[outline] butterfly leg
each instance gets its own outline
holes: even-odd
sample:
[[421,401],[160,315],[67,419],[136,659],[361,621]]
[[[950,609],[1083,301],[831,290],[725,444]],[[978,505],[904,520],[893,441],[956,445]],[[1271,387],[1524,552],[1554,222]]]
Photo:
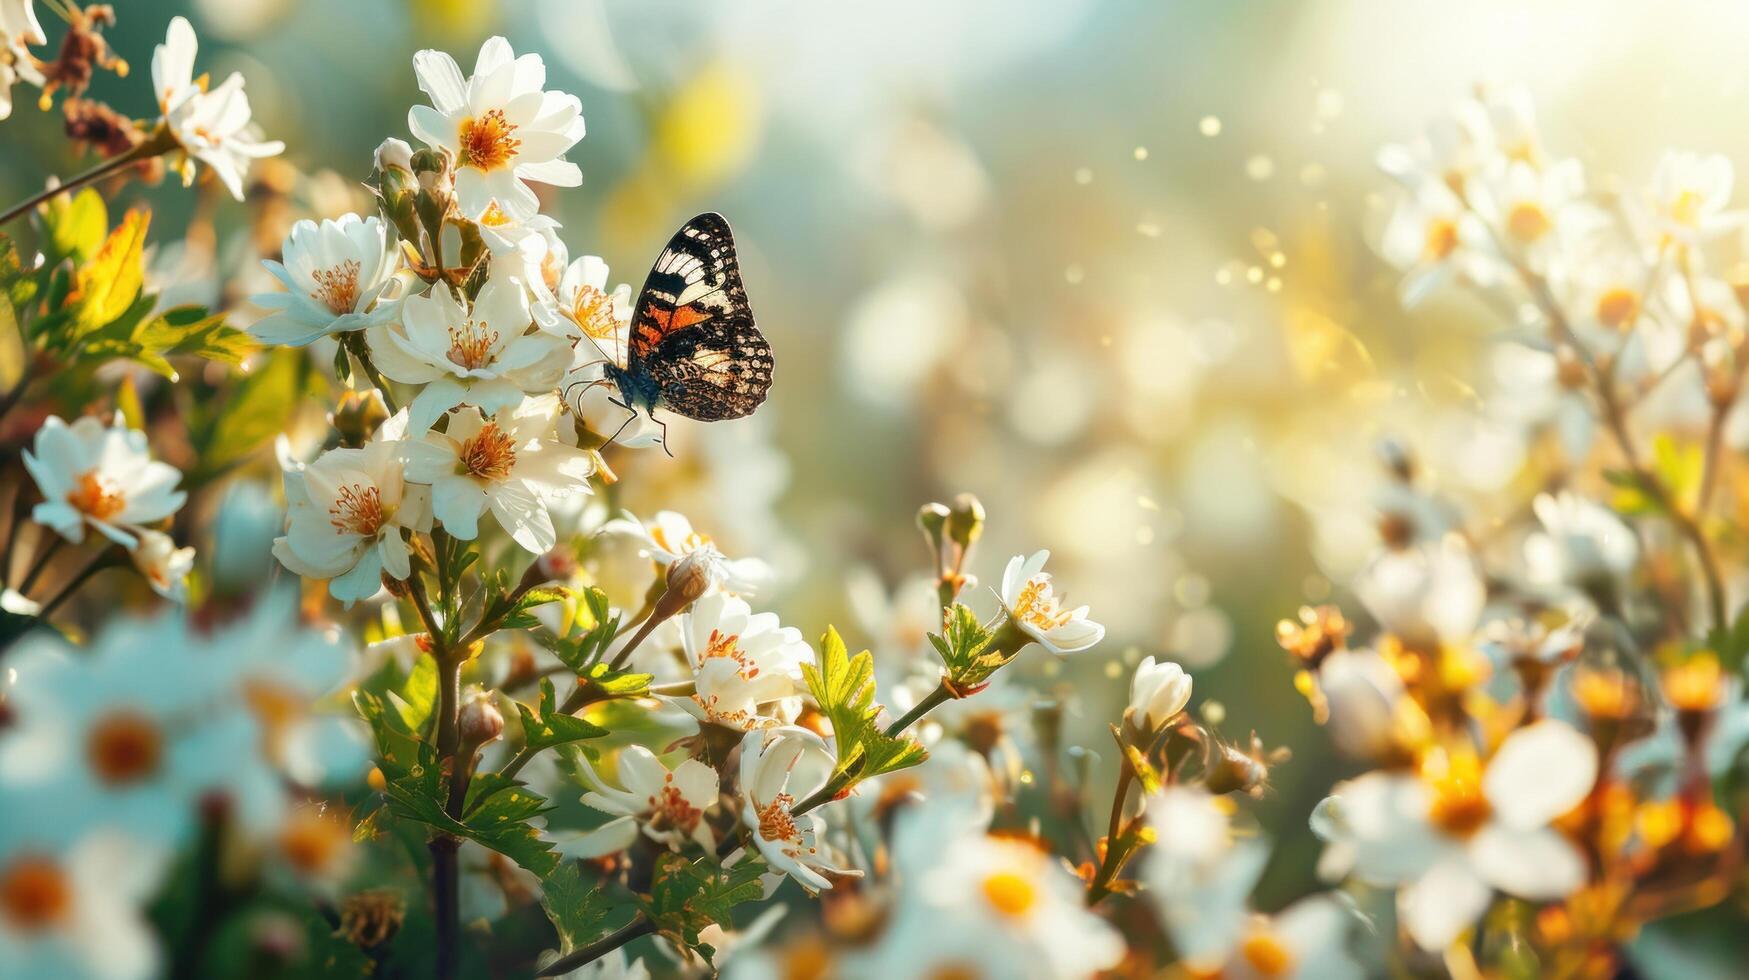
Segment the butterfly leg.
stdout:
[[668,445],[667,438],[668,426],[666,422],[656,418],[652,412],[649,416],[651,420],[657,424],[661,430],[661,444],[664,451],[671,459],[675,457]]
[[628,416],[621,425],[603,445],[612,445],[625,428],[635,420],[637,413],[635,409],[610,396],[607,401],[614,405],[628,410]]

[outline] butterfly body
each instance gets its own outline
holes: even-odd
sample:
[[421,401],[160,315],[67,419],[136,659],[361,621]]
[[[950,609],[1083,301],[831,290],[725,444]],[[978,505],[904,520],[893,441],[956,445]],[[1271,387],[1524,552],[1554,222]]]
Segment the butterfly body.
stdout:
[[710,212],[691,219],[670,239],[654,264],[634,307],[624,365],[605,364],[605,377],[617,386],[626,408],[652,415],[660,407],[702,422],[738,418],[752,413],[764,400],[771,384],[774,362],[770,346],[756,326],[739,273],[733,240],[725,218]]

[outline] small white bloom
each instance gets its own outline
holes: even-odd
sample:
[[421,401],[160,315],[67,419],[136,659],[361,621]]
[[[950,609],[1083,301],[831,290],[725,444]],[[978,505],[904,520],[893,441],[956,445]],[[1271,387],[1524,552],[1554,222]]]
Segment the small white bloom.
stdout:
[[307,219],[296,222],[282,245],[282,261],[265,260],[263,264],[288,291],[253,295],[250,302],[277,311],[251,325],[250,332],[265,343],[303,346],[325,336],[381,325],[394,320],[400,309],[387,295],[394,285],[398,254],[380,217],[361,218],[348,213],[337,220],[323,220],[320,225]]
[[1010,619],[1028,636],[1054,654],[1068,654],[1083,651],[1097,644],[1104,637],[1104,626],[1087,618],[1088,606],[1064,610],[1060,606],[1060,598],[1054,594],[1051,575],[1043,570],[1049,556],[1049,551],[1041,550],[1028,557],[1014,555],[1004,569],[999,596],[1003,607]]
[[132,551],[133,563],[158,595],[180,602],[187,599],[187,577],[192,569],[195,551],[192,547],[178,548],[170,535],[154,530],[141,530],[139,534],[139,546]]
[[1191,676],[1177,663],[1157,661],[1150,655],[1138,665],[1132,679],[1128,711],[1132,713],[1138,728],[1148,732],[1157,732],[1185,708],[1191,695],[1193,683]]
[[1741,226],[1748,215],[1741,211],[1727,211],[1735,179],[1730,159],[1720,154],[1704,154],[1682,151],[1669,151],[1664,154],[1655,170],[1649,195],[1654,227],[1670,240],[1687,245],[1698,244]]
[[1558,495],[1540,494],[1532,506],[1544,530],[1533,534],[1525,541],[1524,550],[1527,571],[1532,582],[1543,586],[1566,585],[1580,586],[1610,580],[1632,570],[1638,559],[1638,542],[1632,530],[1611,510],[1569,491],[1562,491]]
[[406,479],[431,485],[432,513],[456,539],[472,540],[477,537],[479,516],[489,508],[500,525],[523,547],[538,555],[555,546],[557,538],[546,500],[576,492],[589,493],[588,479],[595,468],[592,455],[558,441],[555,426],[559,411],[557,395],[549,393],[501,409],[488,420],[473,406],[451,412],[445,432],[428,431],[423,441],[408,442]]
[[695,530],[685,515],[672,511],[659,511],[648,524],[629,514],[605,523],[601,533],[627,535],[640,539],[644,546],[643,553],[665,569],[682,556],[697,552],[707,557],[714,587],[733,593],[751,595],[772,576],[769,567],[760,559],[730,559],[724,556],[711,537]]
[[404,483],[404,448],[400,440],[406,429],[405,409],[380,427],[376,439],[362,448],[333,448],[308,466],[287,468],[284,477],[288,509],[285,535],[274,540],[274,555],[290,570],[307,578],[330,579],[330,594],[347,603],[371,597],[381,588],[381,572],[403,580],[410,574],[410,554],[402,529],[424,530],[430,523],[428,491]]
[[792,807],[825,784],[836,758],[820,735],[800,727],[788,726],[748,732],[742,740],[740,768],[743,807],[741,819],[751,832],[756,848],[773,870],[788,875],[807,888],[820,891],[833,887],[821,871],[842,875],[854,873],[832,866],[818,840],[820,821],[816,813],[795,814]]
[[586,338],[593,343],[592,351],[608,358],[616,365],[625,364],[632,305],[631,287],[625,283],[609,288],[609,270],[605,261],[598,257],[585,255],[564,267],[553,292],[554,307],[558,316],[546,327],[565,336]]
[[410,297],[402,305],[402,324],[373,328],[368,337],[378,367],[389,379],[426,386],[410,405],[409,429],[415,435],[426,433],[437,418],[465,400],[488,415],[521,402],[524,393],[538,394],[555,388],[569,362],[565,341],[547,334],[529,332],[532,322],[526,291],[518,281],[496,271],[467,310],[445,285],[437,285],[429,295]]
[[413,57],[419,85],[433,104],[411,108],[407,125],[426,144],[450,151],[455,159],[457,200],[465,212],[479,214],[494,197],[528,211],[539,205],[527,181],[570,187],[581,184],[580,169],[562,157],[585,133],[580,104],[575,96],[543,90],[547,72],[539,55],[516,56],[504,37],[492,37],[481,46],[472,75],[464,79],[455,60],[445,52],[426,49]]
[[618,788],[600,777],[582,756],[577,757],[582,777],[593,789],[583,795],[582,802],[595,809],[634,820],[650,838],[677,850],[689,840],[708,850],[715,845],[710,826],[703,820],[703,813],[718,804],[719,780],[715,769],[694,759],[686,759],[670,770],[653,752],[641,745],[629,745],[616,755]]
[[97,980],[145,980],[159,973],[161,953],[143,910],[162,882],[171,854],[166,848],[116,830],[98,830],[70,843],[48,848],[20,836],[19,807],[0,797],[14,827],[0,838],[0,893],[7,897],[0,905],[0,977],[88,977]]
[[1457,279],[1487,287],[1499,277],[1499,261],[1489,252],[1486,229],[1450,190],[1440,184],[1429,183],[1404,195],[1396,204],[1384,226],[1377,247],[1383,258],[1404,273],[1399,289],[1399,298],[1404,307],[1413,307],[1431,295],[1437,287]]
[[1584,174],[1580,162],[1569,158],[1540,169],[1524,162],[1513,162],[1499,175],[1479,182],[1475,195],[1475,209],[1494,229],[1498,240],[1523,258],[1531,268],[1546,272],[1570,235],[1563,234],[1563,229],[1572,225],[1577,216],[1590,210],[1577,203],[1584,191]]
[[1459,536],[1449,534],[1443,541],[1396,550],[1384,550],[1358,575],[1353,587],[1357,596],[1381,627],[1411,643],[1426,644],[1461,640],[1475,628],[1486,598],[1486,590],[1467,546]]
[[118,412],[109,428],[90,416],[80,417],[69,426],[58,417],[50,416],[36,434],[31,451],[22,452],[23,461],[44,499],[31,513],[34,520],[51,528],[73,543],[83,542],[86,525],[130,550],[138,546],[139,525],[157,522],[175,513],[186,501],[186,494],[175,489],[182,476],[173,466],[150,459],[145,433],[129,428]]
[[674,701],[700,721],[745,731],[787,724],[799,713],[804,681],[801,664],[814,662],[814,655],[798,629],[782,626],[774,613],[753,613],[745,600],[715,591],[697,599],[680,618],[682,646],[695,678],[694,694]]
[[237,200],[243,199],[242,180],[252,160],[279,154],[285,148],[281,141],[263,141],[252,123],[249,101],[243,91],[244,79],[240,73],[233,73],[216,89],[207,91],[205,75],[196,80],[193,70],[197,41],[189,22],[179,15],[171,20],[165,43],[155,48],[151,72],[163,122],[182,150],[181,160],[172,167],[181,173],[186,185],[194,178],[193,159],[205,163]]
[[405,141],[393,136],[384,140],[375,151],[373,157],[376,168],[380,171],[392,168],[411,170],[412,147]]

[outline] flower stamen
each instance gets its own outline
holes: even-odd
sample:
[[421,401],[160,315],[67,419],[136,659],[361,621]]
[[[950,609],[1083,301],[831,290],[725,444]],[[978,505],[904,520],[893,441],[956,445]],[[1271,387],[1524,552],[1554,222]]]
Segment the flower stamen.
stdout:
[[459,128],[459,143],[458,166],[468,166],[484,171],[491,171],[508,165],[516,156],[521,140],[512,136],[517,127],[507,121],[502,109],[493,109],[478,117],[470,117],[462,121]]

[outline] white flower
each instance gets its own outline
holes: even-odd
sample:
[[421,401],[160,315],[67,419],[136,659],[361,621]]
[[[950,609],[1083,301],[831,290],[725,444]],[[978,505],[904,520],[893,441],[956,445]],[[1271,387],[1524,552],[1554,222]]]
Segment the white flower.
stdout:
[[759,559],[730,559],[724,556],[711,537],[695,530],[686,516],[674,511],[659,511],[647,525],[631,515],[609,521],[602,529],[602,533],[628,535],[642,540],[644,554],[665,569],[682,556],[698,552],[707,558],[714,587],[738,594],[751,595],[771,577],[770,569]]
[[1134,722],[1139,729],[1150,733],[1157,732],[1185,708],[1192,693],[1193,679],[1176,663],[1157,661],[1150,655],[1138,665],[1132,680],[1127,712],[1133,714]]
[[1340,899],[1328,894],[1307,897],[1272,916],[1248,914],[1225,957],[1216,956],[1193,964],[1198,974],[1218,975],[1225,980],[1282,980],[1289,977],[1310,980],[1361,980],[1368,974],[1348,951],[1349,939],[1359,919]]
[[584,337],[593,343],[595,351],[619,366],[625,363],[632,304],[631,286],[623,283],[610,289],[608,285],[609,270],[605,261],[596,256],[581,256],[564,268],[553,294],[557,318],[547,328],[569,337]]
[[1042,549],[1029,557],[1013,556],[1005,568],[998,597],[1010,620],[1029,637],[1054,654],[1068,654],[1083,651],[1098,643],[1104,637],[1105,627],[1087,618],[1088,606],[1082,606],[1067,610],[1060,608],[1060,598],[1054,594],[1050,574],[1043,571],[1050,553]]
[[710,826],[703,820],[703,814],[718,802],[719,780],[715,770],[698,760],[686,759],[670,770],[653,752],[641,745],[629,745],[617,754],[617,777],[621,787],[614,787],[599,776],[581,754],[577,758],[583,780],[594,788],[584,794],[581,802],[595,809],[634,821],[650,838],[678,850],[689,840],[708,850],[715,845]]
[[1439,286],[1456,279],[1487,287],[1498,278],[1498,261],[1488,252],[1486,230],[1447,187],[1430,183],[1401,197],[1383,227],[1378,246],[1381,257],[1404,273],[1399,289],[1399,298],[1404,307],[1413,307],[1425,299]]
[[162,532],[142,529],[139,533],[139,546],[132,551],[133,563],[158,595],[180,602],[187,599],[187,576],[192,569],[195,551],[192,547],[178,548],[170,536]]
[[193,67],[198,44],[188,20],[177,15],[170,23],[165,43],[155,47],[151,71],[163,123],[182,151],[181,161],[173,166],[182,174],[185,184],[192,182],[195,173],[192,160],[205,162],[236,199],[243,198],[242,179],[253,159],[276,155],[285,149],[281,141],[262,141],[251,121],[251,108],[243,90],[244,80],[240,73],[233,73],[216,89],[207,92],[205,76],[195,79]]
[[1268,858],[1268,845],[1255,838],[1236,840],[1223,804],[1201,787],[1170,786],[1146,800],[1146,817],[1158,840],[1147,852],[1142,875],[1181,956],[1194,963],[1220,962],[1236,946],[1249,912],[1249,896]]
[[674,701],[700,721],[742,730],[771,727],[790,723],[798,712],[804,681],[801,664],[813,662],[815,656],[797,628],[783,627],[775,613],[753,613],[745,600],[714,591],[696,600],[680,620],[682,644],[688,664],[694,669],[695,693]]
[[527,332],[532,324],[527,295],[521,283],[507,276],[494,273],[468,310],[440,283],[429,295],[409,297],[402,306],[402,323],[371,330],[370,345],[380,371],[393,380],[426,386],[410,405],[410,432],[422,435],[440,415],[465,401],[489,415],[520,402],[524,393],[537,394],[553,389],[569,364],[565,341],[547,334]]
[[265,343],[304,346],[324,336],[376,326],[392,321],[400,310],[388,297],[399,258],[381,219],[375,216],[362,219],[349,213],[336,220],[323,220],[320,225],[307,219],[296,222],[282,245],[282,261],[265,260],[263,264],[288,291],[253,295],[250,302],[277,311],[253,324],[249,331]]
[[1541,585],[1584,585],[1607,581],[1632,570],[1638,559],[1638,542],[1632,530],[1611,510],[1569,491],[1562,491],[1558,495],[1540,494],[1532,506],[1544,530],[1533,534],[1525,541],[1524,550],[1527,571],[1532,582]]
[[594,468],[592,455],[558,441],[555,427],[559,409],[557,395],[549,393],[502,408],[488,420],[473,406],[451,412],[445,432],[428,432],[423,440],[407,443],[406,479],[431,485],[432,514],[458,540],[476,539],[480,514],[489,508],[498,522],[521,546],[538,555],[555,546],[557,537],[545,500],[575,492],[589,493],[588,479]]
[[1727,211],[1733,189],[1734,175],[1731,160],[1720,154],[1701,154],[1683,151],[1668,151],[1660,160],[1654,174],[1649,196],[1654,226],[1668,240],[1687,245],[1703,242],[1742,225],[1746,215],[1740,211]]
[[404,481],[404,448],[399,440],[406,427],[405,409],[380,427],[376,440],[360,448],[334,448],[307,466],[285,468],[284,479],[288,510],[285,535],[274,540],[273,553],[290,570],[307,578],[330,579],[330,594],[347,603],[371,597],[380,589],[382,572],[403,580],[410,574],[410,554],[402,528],[421,530],[430,525],[429,501],[423,488],[409,488]]
[[740,766],[743,822],[751,832],[756,848],[773,870],[788,875],[807,888],[819,891],[833,887],[822,871],[843,875],[854,873],[832,866],[817,839],[821,821],[815,813],[795,814],[792,807],[825,784],[836,760],[832,751],[818,734],[800,727],[788,726],[748,732],[742,740]]
[[633,411],[622,402],[617,384],[608,379],[605,368],[608,363],[596,349],[586,344],[578,344],[574,354],[572,371],[560,382],[567,403],[590,432],[603,442],[612,440],[614,444],[627,448],[649,448],[662,444],[662,426],[647,414]]
[[1317,671],[1317,684],[1328,710],[1327,725],[1334,743],[1343,753],[1360,758],[1375,758],[1392,746],[1395,732],[1397,706],[1404,693],[1400,675],[1381,655],[1369,649],[1336,649],[1325,658]]
[[539,205],[526,181],[569,187],[582,183],[578,166],[563,159],[563,154],[585,135],[580,103],[574,95],[542,91],[547,73],[539,55],[516,57],[504,37],[492,37],[481,46],[472,75],[464,80],[454,59],[446,53],[427,49],[413,57],[419,85],[433,105],[412,107],[407,121],[414,135],[433,147],[445,148],[455,156],[457,200],[465,212],[478,214],[495,198],[528,211]]
[[19,78],[40,87],[45,80],[26,46],[46,44],[46,39],[34,10],[33,0],[0,0],[0,120],[8,118],[12,110],[11,87]]
[[138,545],[139,525],[161,521],[176,512],[186,500],[186,494],[174,488],[182,476],[173,466],[151,460],[144,432],[129,429],[119,412],[109,428],[90,416],[80,417],[69,426],[58,417],[50,416],[36,434],[31,451],[22,452],[23,461],[44,499],[31,513],[34,520],[51,528],[73,543],[83,542],[86,525],[130,550]]
[[1584,855],[1550,823],[1583,801],[1592,789],[1600,766],[1593,742],[1562,721],[1546,719],[1517,730],[1505,740],[1484,767],[1471,756],[1434,753],[1416,775],[1377,771],[1339,785],[1314,817],[1314,829],[1330,843],[1325,870],[1345,870],[1366,884],[1398,887],[1399,919],[1422,949],[1443,950],[1486,909],[1495,889],[1536,902],[1563,898],[1585,882],[1587,873]]
[[1513,162],[1498,176],[1482,181],[1475,194],[1475,209],[1492,225],[1499,241],[1522,256],[1530,267],[1542,271],[1549,270],[1552,259],[1560,253],[1562,242],[1572,236],[1563,234],[1563,229],[1572,225],[1576,214],[1587,213],[1577,202],[1584,191],[1584,174],[1580,162],[1569,158],[1541,169],[1524,162]]
[[1396,550],[1383,550],[1357,577],[1353,587],[1358,598],[1381,627],[1410,643],[1427,644],[1456,641],[1465,637],[1475,628],[1487,594],[1468,549],[1459,536],[1449,534],[1443,541]]
[[[171,856],[166,848],[115,830],[99,830],[59,846],[45,846],[29,839],[20,823],[21,801],[6,798],[14,794],[0,794],[0,803],[8,814],[8,829],[0,834],[0,957],[0,976],[105,980],[145,980],[160,973],[160,952],[143,910],[161,884]],[[57,817],[65,822],[77,815],[61,814]]]
[[411,170],[412,147],[405,141],[394,137],[388,137],[380,144],[373,154],[373,159],[376,169],[380,171],[390,169]]

